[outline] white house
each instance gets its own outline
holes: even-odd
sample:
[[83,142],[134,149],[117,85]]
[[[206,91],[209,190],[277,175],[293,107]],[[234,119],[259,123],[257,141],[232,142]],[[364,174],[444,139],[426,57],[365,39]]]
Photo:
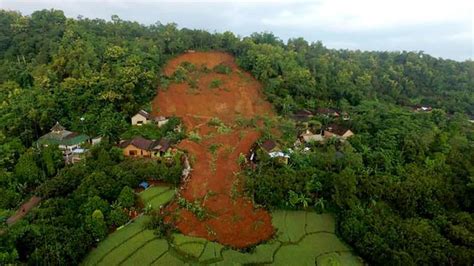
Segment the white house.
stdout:
[[167,117],[161,116],[154,117],[150,114],[143,110],[141,110],[131,118],[132,125],[136,125],[140,126],[144,124],[148,124],[148,123],[152,122],[156,123],[158,127],[160,127],[167,123],[169,119]]
[[147,112],[143,110],[141,110],[131,118],[132,125],[140,125],[138,126],[149,123],[150,119],[151,119],[151,115]]

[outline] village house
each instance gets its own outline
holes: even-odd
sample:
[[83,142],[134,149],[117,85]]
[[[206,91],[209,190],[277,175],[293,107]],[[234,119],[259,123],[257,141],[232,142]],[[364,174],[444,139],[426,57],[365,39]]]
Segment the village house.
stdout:
[[318,108],[315,113],[318,115],[328,117],[332,117],[336,118],[340,117],[341,114],[340,113],[338,110],[329,108]]
[[352,137],[354,134],[351,130],[344,127],[340,125],[334,124],[327,126],[323,133],[324,138],[330,138],[335,137],[342,140],[346,140],[348,138]]
[[295,147],[299,147],[306,143],[313,143],[311,142],[323,143],[332,138],[336,138],[343,141],[350,137],[354,135],[354,134],[351,130],[337,124],[333,124],[328,126],[324,129],[317,133],[312,132],[308,129],[301,133],[297,139],[294,144]]
[[415,105],[414,108],[415,111],[418,112],[430,112],[432,111],[432,107],[431,106]]
[[140,137],[132,138],[134,139],[121,141],[119,145],[123,150],[123,155],[127,157],[147,157],[156,158],[165,156],[170,149],[171,145],[169,141],[165,139],[158,140],[150,140]]
[[314,116],[312,112],[308,110],[304,109],[300,110],[299,110],[295,112],[294,111],[293,118],[294,120],[298,122],[305,122],[309,120]]
[[131,121],[132,125],[138,125],[138,126],[149,123],[150,122],[152,117],[151,116],[149,113],[143,110],[140,110],[138,113],[133,116],[132,115]]
[[140,126],[144,124],[149,124],[147,123],[153,122],[157,124],[159,128],[168,122],[168,118],[161,116],[154,117],[150,114],[143,110],[141,110],[131,118],[131,124],[134,125]]
[[322,133],[322,131],[319,133],[314,133],[307,129],[299,136],[300,141],[304,143],[315,142],[322,142],[324,141],[324,137]]
[[258,161],[257,155],[257,151],[260,150],[270,156],[270,158],[274,158],[278,161],[284,164],[288,164],[288,159],[290,158],[289,154],[286,153],[282,151],[274,140],[267,140],[260,144],[260,145],[256,143],[253,147],[250,152],[249,160],[254,163]]
[[68,163],[74,163],[81,160],[82,156],[86,150],[80,147],[84,144],[90,140],[89,136],[80,133],[72,132],[67,130],[57,122],[52,128],[50,132],[40,137],[37,142],[38,145],[45,147],[53,145],[57,145],[59,149],[63,152],[64,160]]

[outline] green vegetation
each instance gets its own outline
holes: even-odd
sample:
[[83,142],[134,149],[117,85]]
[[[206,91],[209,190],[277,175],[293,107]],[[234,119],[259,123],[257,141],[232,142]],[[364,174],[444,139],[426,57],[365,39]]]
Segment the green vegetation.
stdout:
[[218,79],[213,79],[209,85],[209,88],[213,89],[221,87],[223,83],[222,80]]
[[277,211],[272,213],[274,226],[277,230],[277,238],[266,243],[258,245],[249,252],[236,251],[202,238],[193,237],[175,233],[166,238],[151,238],[151,231],[145,229],[137,230],[138,225],[144,226],[146,216],[138,218],[135,222],[113,233],[96,248],[84,261],[83,265],[108,265],[122,262],[127,265],[136,259],[148,263],[152,262],[157,264],[171,261],[175,265],[183,265],[187,263],[195,263],[224,265],[233,264],[265,264],[272,263],[276,265],[312,265],[317,260],[324,265],[362,265],[362,261],[351,253],[350,249],[339,240],[335,234],[335,219],[329,214],[317,214],[313,212],[295,211]]
[[199,200],[196,200],[191,202],[187,200],[179,195],[178,194],[177,202],[179,206],[186,209],[191,212],[200,220],[205,220],[208,215],[208,214],[202,204]]
[[[330,141],[325,144],[309,144],[310,150],[295,150],[288,165],[280,165],[264,155],[254,169],[247,169],[246,189],[256,202],[269,207],[297,209],[309,207],[318,211],[329,210],[338,213],[338,231],[341,237],[354,247],[367,261],[379,264],[388,259],[409,264],[415,261],[429,264],[435,261],[445,261],[454,257],[463,262],[474,255],[466,244],[474,221],[469,213],[473,203],[469,199],[471,192],[473,164],[470,159],[473,155],[473,127],[460,115],[449,118],[442,110],[435,110],[430,113],[414,113],[397,106],[373,102],[363,102],[359,105],[351,108],[351,120],[347,122],[356,134],[346,142]],[[467,233],[454,236],[453,230],[461,230]],[[425,255],[428,248],[431,255]]]
[[231,67],[221,63],[221,64],[216,65],[213,69],[216,73],[223,74],[230,74],[232,71]]
[[[111,20],[66,18],[60,10],[41,10],[24,17],[18,12],[0,10],[0,216],[3,220],[32,195],[42,195],[42,203],[11,228],[2,223],[0,264],[60,265],[80,263],[88,252],[112,229],[126,222],[124,208],[131,205],[130,191],[145,179],[154,178],[177,185],[180,181],[181,167],[179,158],[173,158],[174,165],[150,160],[126,160],[115,146],[119,139],[140,136],[156,139],[166,137],[177,143],[185,134],[175,132],[173,122],[159,129],[150,126],[130,127],[128,121],[139,109],[150,103],[158,85],[164,90],[173,82],[189,82],[192,87],[199,71],[229,73],[224,64],[212,70],[184,62],[170,78],[157,73],[168,59],[189,49],[227,51],[236,56],[239,65],[263,83],[265,95],[282,117],[274,121],[266,119],[261,130],[265,139],[275,138],[285,148],[291,148],[299,128],[287,118],[300,109],[337,108],[350,113],[351,120],[343,121],[327,117],[314,117],[307,127],[319,129],[335,121],[351,128],[356,135],[343,143],[333,140],[323,144],[308,144],[309,151],[295,150],[286,166],[264,157],[253,169],[245,169],[246,190],[256,203],[272,208],[329,210],[336,215],[337,234],[370,264],[433,265],[469,265],[474,261],[473,245],[474,143],[473,125],[466,120],[474,114],[474,96],[473,61],[459,62],[435,58],[421,52],[370,52],[328,49],[321,42],[309,43],[302,38],[292,39],[285,43],[270,33],[256,33],[242,39],[230,32],[212,33],[201,30],[179,29],[176,24],[142,25],[113,16]],[[301,221],[287,220],[294,227],[282,230],[282,236],[253,253],[238,253],[207,242],[197,260],[204,257],[211,263],[232,260],[251,263],[270,263],[269,254],[279,245],[273,259],[275,264],[286,264],[302,264],[318,262],[344,265],[356,262],[332,232],[307,232],[313,225],[306,222],[306,232],[302,236]],[[91,148],[82,162],[66,166],[57,147],[37,148],[36,140],[49,131],[56,121],[73,131],[90,136],[101,136],[104,144]],[[110,263],[127,262],[127,258],[145,247],[158,249],[151,263],[165,265],[181,263],[183,259],[159,242],[149,230],[114,242],[111,256],[100,255],[98,260]],[[156,209],[172,196],[169,190],[147,201]],[[412,106],[418,104],[432,106],[433,112],[412,112]],[[256,119],[238,119],[237,124],[249,127],[257,127]],[[195,257],[202,246],[189,244],[190,254]],[[213,80],[209,87],[222,88],[222,80]],[[99,248],[111,238],[134,223],[99,242]],[[198,142],[202,138],[193,131],[188,138]],[[218,132],[225,133],[231,128],[219,124]]]
[[226,124],[219,119],[220,118],[214,117],[210,119],[208,123],[209,126],[213,126],[217,128],[217,132],[220,134],[226,134],[231,132],[232,130],[229,126],[225,125]]
[[140,193],[140,198],[142,199],[143,203],[146,208],[150,207],[152,209],[160,209],[160,207],[171,201],[171,200],[174,196],[176,191],[172,188],[167,186],[153,186],[155,187],[151,187]]
[[191,131],[188,136],[188,139],[195,142],[200,142],[202,138],[201,137],[199,133],[200,132],[195,131]]
[[152,123],[146,124],[139,126],[129,126],[125,130],[120,136],[121,139],[131,139],[139,136],[148,139],[153,140],[151,139],[158,140],[164,138],[169,140],[173,143],[176,143],[185,138],[184,130],[178,131],[174,129],[178,127],[182,127],[181,119],[176,117],[170,117],[167,123],[159,127]]
[[96,264],[100,262],[114,250],[125,242],[143,232],[144,232],[144,227],[146,223],[150,218],[146,216],[142,216],[133,221],[132,223],[116,231],[108,236],[104,241],[100,242],[98,246],[91,252],[89,254],[83,262],[84,265],[92,265]]

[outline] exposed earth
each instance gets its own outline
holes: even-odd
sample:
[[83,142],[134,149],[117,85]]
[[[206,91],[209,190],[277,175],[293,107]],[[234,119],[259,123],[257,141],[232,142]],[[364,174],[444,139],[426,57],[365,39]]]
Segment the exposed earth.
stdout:
[[[172,83],[165,89],[160,87],[153,103],[153,114],[157,115],[181,117],[188,133],[193,132],[202,139],[193,141],[186,139],[179,144],[179,148],[188,151],[193,170],[189,180],[182,187],[179,194],[189,202],[198,202],[208,214],[205,219],[198,219],[194,213],[185,208],[180,208],[176,201],[168,206],[168,210],[172,211],[174,224],[181,232],[187,235],[201,237],[236,248],[242,248],[254,245],[270,238],[274,233],[270,214],[264,209],[255,207],[250,200],[244,197],[242,191],[242,181],[236,174],[241,170],[238,161],[240,153],[246,154],[259,137],[259,133],[254,128],[245,128],[236,124],[236,119],[248,119],[258,116],[274,116],[271,104],[264,100],[261,84],[249,74],[238,68],[232,55],[220,52],[197,52],[184,54],[170,60],[163,71],[170,77],[183,62],[188,62],[196,66],[211,69],[220,64],[230,67],[232,71],[227,74],[220,74],[213,71],[201,71],[191,77],[195,86],[190,86],[189,82]],[[221,120],[226,130],[207,124],[212,118]]]

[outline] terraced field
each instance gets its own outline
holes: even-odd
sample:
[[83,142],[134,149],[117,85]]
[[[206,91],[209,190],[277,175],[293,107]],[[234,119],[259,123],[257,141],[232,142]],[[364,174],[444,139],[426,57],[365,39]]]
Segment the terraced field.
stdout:
[[83,263],[85,265],[182,265],[189,264],[222,265],[260,264],[291,265],[363,265],[362,260],[351,252],[350,248],[337,238],[335,234],[335,220],[330,214],[317,214],[313,212],[295,211],[274,211],[272,215],[272,222],[277,230],[277,234],[272,240],[257,246],[250,252],[240,252],[229,248],[215,242],[211,242],[205,239],[178,234],[174,234],[168,239],[160,239],[154,236],[152,231],[143,229],[143,225],[149,217],[143,216],[138,218],[135,222],[112,234],[91,253]]
[[162,206],[169,202],[173,197],[175,194],[175,190],[172,188],[165,186],[156,186],[146,189],[148,190],[143,191],[140,193],[140,197],[146,207],[150,207],[153,209],[159,209],[161,205]]

